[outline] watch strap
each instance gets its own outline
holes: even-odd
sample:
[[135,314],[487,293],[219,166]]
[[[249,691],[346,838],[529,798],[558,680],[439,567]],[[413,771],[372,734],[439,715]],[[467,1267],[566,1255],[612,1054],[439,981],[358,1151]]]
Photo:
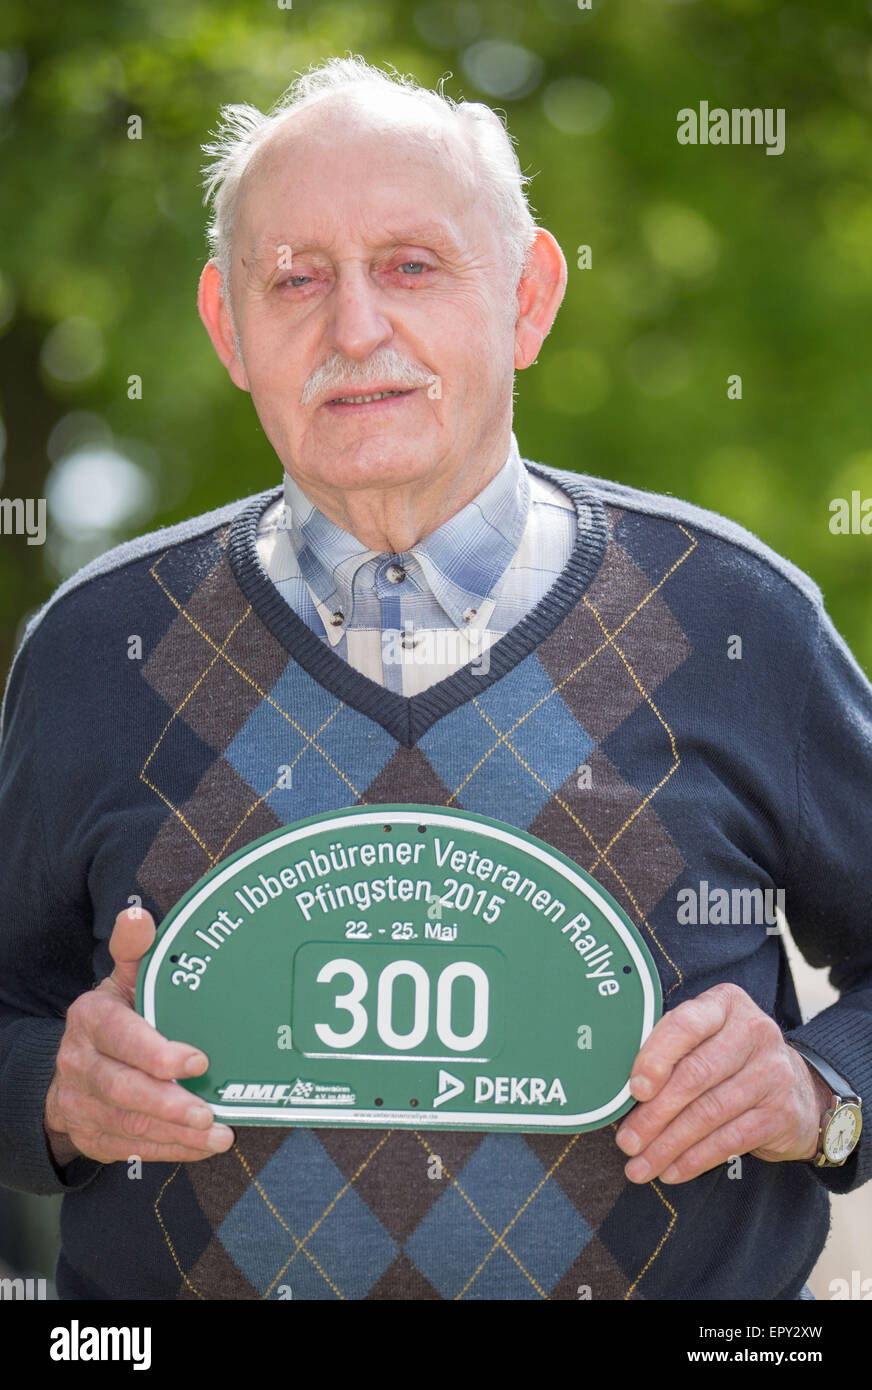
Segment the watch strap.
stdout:
[[786,1043],[799,1053],[819,1074],[839,1100],[860,1105],[860,1100],[847,1080],[836,1072],[830,1065],[813,1050],[804,1044],[785,1037]]

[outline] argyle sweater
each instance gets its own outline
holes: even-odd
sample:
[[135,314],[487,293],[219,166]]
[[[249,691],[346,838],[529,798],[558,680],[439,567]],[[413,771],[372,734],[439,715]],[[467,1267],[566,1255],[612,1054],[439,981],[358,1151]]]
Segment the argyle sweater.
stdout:
[[[229,1152],[192,1164],[102,1165],[83,1157],[56,1171],[42,1132],[42,1109],[69,1003],[112,969],[107,944],[116,914],[138,896],[158,922],[206,870],[275,827],[349,805],[413,802],[484,812],[540,837],[591,872],[629,914],[654,956],[667,1009],[726,979],[737,983],[792,1036],[815,1048],[872,1104],[872,908],[869,795],[872,784],[872,690],[829,621],[814,583],[734,524],[677,500],[528,463],[563,488],[578,510],[577,542],[563,573],[527,617],[491,648],[488,672],[466,668],[408,700],[355,672],[310,631],[271,584],[256,555],[256,524],[280,488],[119,547],[65,583],[28,627],[7,686],[0,765],[0,1182],[32,1192],[65,1192],[57,1283],[62,1298],[293,1299],[795,1299],[822,1248],[828,1228],[828,1191],[851,1191],[872,1173],[872,1124],[845,1167],[821,1171],[804,1162],[765,1163],[747,1155],[681,1185],[628,1183],[612,1126],[580,1135],[241,1127]],[[701,910],[695,925],[680,904],[750,888],[781,890],[793,936],[810,963],[829,966],[841,999],[803,1026],[779,935],[763,921],[727,921]],[[291,764],[290,787],[275,772]]]

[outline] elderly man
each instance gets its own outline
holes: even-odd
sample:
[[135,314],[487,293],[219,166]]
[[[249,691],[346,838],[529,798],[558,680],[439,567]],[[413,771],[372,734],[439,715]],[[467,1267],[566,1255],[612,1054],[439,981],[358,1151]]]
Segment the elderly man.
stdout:
[[[301,78],[272,115],[229,107],[208,168],[213,256],[200,279],[199,311],[221,362],[252,402],[285,471],[282,487],[120,547],[65,583],[29,627],[8,684],[2,757],[2,1182],[34,1192],[65,1192],[59,1294],[74,1298],[648,1298],[797,1298],[826,1238],[829,1191],[851,1191],[872,1172],[872,1143],[858,1135],[856,1102],[872,1094],[872,975],[867,798],[872,778],[872,690],[829,622],[814,584],[743,530],[688,504],[522,460],[512,430],[513,371],[534,363],[564,295],[566,267],[555,238],[532,222],[515,153],[498,117],[344,59]],[[634,1108],[619,1125],[574,1136],[332,1128],[228,1128],[174,1079],[202,1074],[208,1060],[189,1043],[164,1039],[132,1010],[137,969],[158,921],[206,870],[272,828],[339,807],[400,802],[466,807],[530,831],[591,871],[632,917],[656,961],[667,1008],[633,1065]],[[802,1026],[777,928],[684,908],[723,891],[783,890],[792,932],[810,962],[830,965],[841,1000]],[[130,659],[129,634],[140,636],[144,660]]]

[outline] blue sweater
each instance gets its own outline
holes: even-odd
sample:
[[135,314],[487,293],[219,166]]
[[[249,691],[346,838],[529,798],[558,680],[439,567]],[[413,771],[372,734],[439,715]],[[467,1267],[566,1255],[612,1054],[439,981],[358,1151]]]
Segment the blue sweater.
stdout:
[[[464,670],[408,700],[351,671],[288,607],[262,570],[254,543],[258,517],[280,488],[119,547],[66,582],[29,626],[7,686],[0,763],[0,1183],[38,1193],[64,1192],[58,1287],[62,1298],[172,1298],[575,1299],[586,1285],[594,1299],[796,1298],[828,1233],[828,1191],[849,1192],[872,1174],[872,1124],[845,1167],[821,1171],[804,1162],[765,1163],[748,1156],[678,1186],[628,1184],[612,1128],[577,1136],[242,1127],[230,1152],[192,1164],[142,1164],[142,1177],[83,1158],[58,1172],[46,1148],[41,1115],[68,1004],[112,969],[107,944],[116,915],[136,894],[158,921],[212,864],[279,825],[352,804],[419,802],[485,812],[541,837],[588,869],[628,911],[654,955],[668,1009],[723,980],[735,981],[786,1030],[825,1056],[872,1106],[872,905],[869,798],[872,781],[872,689],[827,618],[815,584],[736,525],[680,501],[527,463],[564,488],[578,507],[578,542],[562,575],[528,616],[492,648],[489,672]],[[811,965],[828,965],[841,1000],[802,1026],[780,936],[758,918],[688,920],[687,902],[745,889],[781,890],[793,937]],[[292,786],[275,787],[277,767],[293,764]]]

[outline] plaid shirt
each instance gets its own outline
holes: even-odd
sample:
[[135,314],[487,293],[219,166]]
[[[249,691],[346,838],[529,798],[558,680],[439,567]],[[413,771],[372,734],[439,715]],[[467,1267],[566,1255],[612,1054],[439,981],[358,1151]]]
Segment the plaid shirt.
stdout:
[[318,510],[286,472],[283,495],[264,512],[257,530],[257,549],[262,565],[282,596],[305,623],[355,669],[400,695],[410,697],[472,662],[483,672],[488,669],[488,648],[513,627],[540,601],[566,564],[575,540],[578,522],[573,502],[559,487],[529,473],[523,465],[514,433],[506,463],[492,480],[466,507],[401,555],[371,551]]

